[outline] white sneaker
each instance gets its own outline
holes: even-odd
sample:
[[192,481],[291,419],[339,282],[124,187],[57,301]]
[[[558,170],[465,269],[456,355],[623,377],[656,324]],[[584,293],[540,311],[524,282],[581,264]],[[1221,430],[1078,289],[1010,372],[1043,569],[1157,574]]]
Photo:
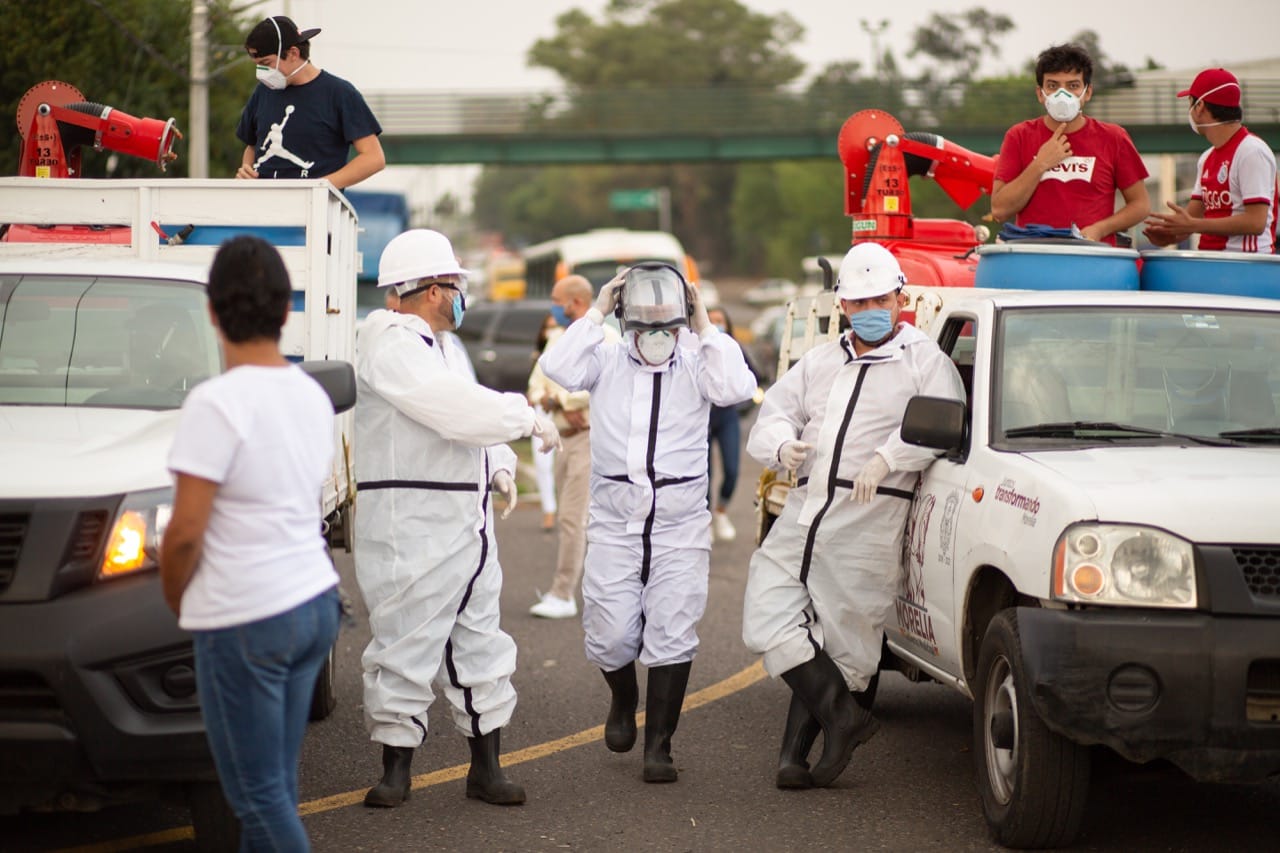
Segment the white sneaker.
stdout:
[[736,531],[725,512],[715,511],[713,515],[712,528],[713,534],[717,540],[726,542],[734,540],[736,536]]
[[563,619],[577,616],[576,602],[572,599],[562,599],[548,593],[542,596],[541,600],[531,607],[529,612],[535,616],[550,619]]

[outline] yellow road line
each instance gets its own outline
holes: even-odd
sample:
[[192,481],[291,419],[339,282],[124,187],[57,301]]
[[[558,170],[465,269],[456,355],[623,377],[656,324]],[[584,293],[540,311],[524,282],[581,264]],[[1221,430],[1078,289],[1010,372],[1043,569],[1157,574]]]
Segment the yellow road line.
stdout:
[[[61,853],[112,853],[194,839],[194,832],[190,825],[158,832],[67,849]],[[600,725],[565,737],[501,755],[502,766],[509,767],[598,741],[603,738],[604,725]],[[760,660],[749,667],[722,681],[688,695],[683,703],[683,711],[687,712],[740,691],[763,679],[766,673]],[[366,791],[360,790],[331,795],[299,804],[299,815],[306,816],[362,803]],[[470,764],[461,764],[413,777],[411,788],[417,790],[464,778]],[[643,727],[645,715],[642,711],[637,716],[637,726]]]

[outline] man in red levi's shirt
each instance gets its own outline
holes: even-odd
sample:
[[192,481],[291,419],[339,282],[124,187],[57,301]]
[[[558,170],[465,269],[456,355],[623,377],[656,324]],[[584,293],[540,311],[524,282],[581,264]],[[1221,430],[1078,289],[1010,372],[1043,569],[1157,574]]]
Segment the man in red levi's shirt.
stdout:
[[1156,245],[1172,245],[1196,233],[1200,234],[1198,249],[1235,251],[1270,254],[1275,251],[1278,196],[1276,159],[1269,145],[1242,125],[1241,88],[1238,79],[1224,68],[1202,70],[1188,89],[1178,93],[1178,97],[1189,97],[1188,121],[1192,130],[1212,143],[1198,160],[1196,187],[1186,208],[1168,201],[1169,212],[1149,216],[1144,234]]
[[[1099,121],[1083,114],[1082,109],[1092,97],[1092,61],[1088,53],[1076,44],[1053,46],[1039,54],[1036,65],[1037,98],[1048,114],[1013,126],[1004,136],[996,166],[991,197],[993,218],[1002,222],[1013,218],[1018,226],[1045,225],[1060,229],[1076,225],[1087,239],[1115,245],[1115,234],[1142,222],[1151,210],[1145,183],[1148,173],[1127,132],[1118,125]],[[1124,204],[1116,211],[1115,192],[1122,193]]]

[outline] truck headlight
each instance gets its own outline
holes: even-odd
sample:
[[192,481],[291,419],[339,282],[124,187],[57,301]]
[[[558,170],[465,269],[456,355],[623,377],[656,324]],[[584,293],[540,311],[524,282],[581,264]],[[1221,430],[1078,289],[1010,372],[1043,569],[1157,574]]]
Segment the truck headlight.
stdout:
[[103,561],[99,571],[99,578],[108,579],[156,568],[160,541],[172,513],[172,490],[167,488],[129,494],[122,502],[109,536]]
[[1084,523],[1071,526],[1059,538],[1054,554],[1053,597],[1059,600],[1086,603],[1194,609],[1197,605],[1195,562],[1191,543],[1158,529],[1129,525]]

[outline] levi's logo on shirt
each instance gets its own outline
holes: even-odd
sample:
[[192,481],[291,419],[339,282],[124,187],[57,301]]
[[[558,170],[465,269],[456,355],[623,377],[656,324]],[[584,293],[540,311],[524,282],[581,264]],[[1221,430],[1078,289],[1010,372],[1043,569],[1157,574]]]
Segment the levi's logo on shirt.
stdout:
[[1092,156],[1072,156],[1046,171],[1039,180],[1057,180],[1064,183],[1079,180],[1091,183],[1094,171],[1096,158]]

